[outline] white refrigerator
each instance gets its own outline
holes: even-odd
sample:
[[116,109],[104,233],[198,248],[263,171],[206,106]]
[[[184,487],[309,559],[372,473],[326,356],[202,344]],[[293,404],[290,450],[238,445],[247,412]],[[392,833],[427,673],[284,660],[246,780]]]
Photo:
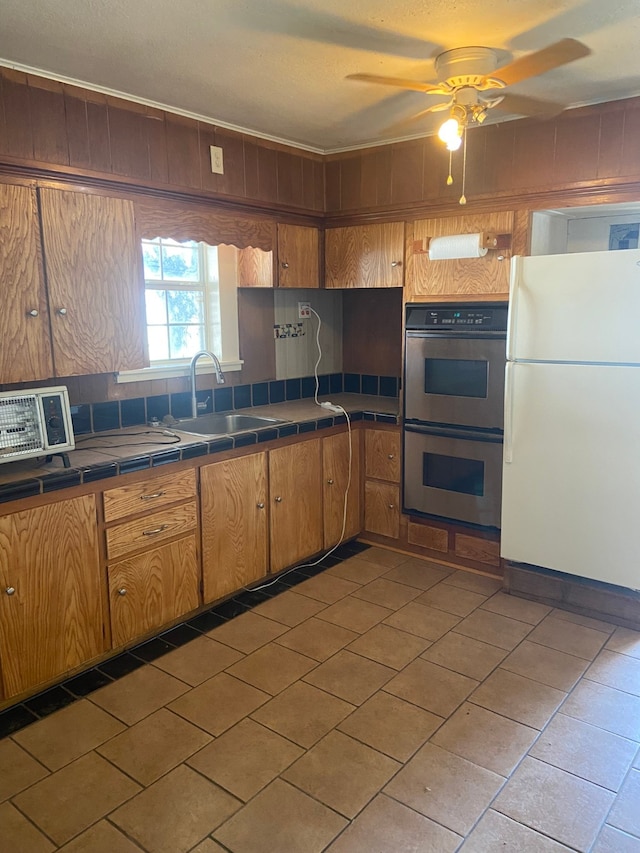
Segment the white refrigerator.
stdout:
[[512,262],[507,344],[501,550],[505,559],[640,590],[640,250],[618,251],[514,258]]

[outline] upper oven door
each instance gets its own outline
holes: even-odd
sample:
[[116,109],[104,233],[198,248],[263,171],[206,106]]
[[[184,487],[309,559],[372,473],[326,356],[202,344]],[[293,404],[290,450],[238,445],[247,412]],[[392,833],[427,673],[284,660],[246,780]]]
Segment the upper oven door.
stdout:
[[406,336],[405,371],[405,420],[485,428],[502,430],[504,421],[504,380],[506,356],[505,335],[485,333],[482,337],[473,337],[462,333],[442,335],[425,332],[409,331]]

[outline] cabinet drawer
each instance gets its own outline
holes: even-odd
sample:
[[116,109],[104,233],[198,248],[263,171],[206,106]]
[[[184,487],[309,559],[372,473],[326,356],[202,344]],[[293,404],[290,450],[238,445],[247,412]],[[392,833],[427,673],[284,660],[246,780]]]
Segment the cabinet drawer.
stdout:
[[197,512],[195,500],[157,513],[150,514],[142,518],[110,528],[106,532],[107,556],[110,561],[125,554],[142,548],[153,547],[155,543],[181,534],[197,527]]
[[137,556],[110,565],[108,569],[110,608],[113,647],[118,647],[197,608],[199,603],[199,576],[197,555],[196,536],[192,534],[177,541],[165,544]]
[[196,491],[195,470],[189,470],[178,473],[152,478],[122,487],[105,491],[103,496],[104,500],[104,513],[106,522],[145,511],[154,510],[158,507],[177,501],[195,497]]
[[399,488],[395,485],[387,483],[365,481],[365,531],[396,539],[399,537],[399,523],[400,519],[399,498]]
[[377,430],[367,430],[365,434],[365,444],[366,476],[398,483],[400,482],[400,432]]

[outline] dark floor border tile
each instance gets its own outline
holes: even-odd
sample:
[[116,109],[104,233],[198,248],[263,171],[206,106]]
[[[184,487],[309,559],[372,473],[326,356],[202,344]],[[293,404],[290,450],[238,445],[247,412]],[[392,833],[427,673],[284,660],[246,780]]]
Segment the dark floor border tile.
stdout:
[[175,648],[175,646],[158,637],[156,637],[130,649],[130,653],[139,658],[145,662],[151,662],[161,657]]
[[186,623],[182,623],[171,629],[161,634],[159,638],[175,647],[179,647],[187,643],[201,635],[201,633]]
[[76,701],[76,697],[70,693],[62,686],[58,685],[51,688],[29,699],[24,702],[25,707],[41,718],[46,716],[71,704]]
[[64,682],[64,688],[78,698],[86,696],[98,689],[112,683],[112,678],[99,670],[94,668]]
[[8,736],[20,730],[38,719],[36,715],[22,704],[18,704],[8,708],[0,713],[0,738]]
[[98,665],[98,669],[102,672],[108,675],[113,679],[118,679],[134,671],[139,667],[143,666],[144,662],[128,652],[124,652],[116,657],[109,659]]

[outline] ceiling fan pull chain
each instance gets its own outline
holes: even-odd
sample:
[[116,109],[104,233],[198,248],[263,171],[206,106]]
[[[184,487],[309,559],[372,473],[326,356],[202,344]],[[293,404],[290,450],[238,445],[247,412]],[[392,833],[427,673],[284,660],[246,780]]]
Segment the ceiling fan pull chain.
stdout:
[[453,153],[451,149],[449,149],[449,167],[448,176],[446,182],[447,186],[451,186],[453,184],[452,169],[452,153]]
[[467,147],[467,129],[466,124],[463,130],[463,161],[462,184],[462,194],[459,200],[459,205],[466,205],[467,201],[465,194],[466,176],[466,169]]

